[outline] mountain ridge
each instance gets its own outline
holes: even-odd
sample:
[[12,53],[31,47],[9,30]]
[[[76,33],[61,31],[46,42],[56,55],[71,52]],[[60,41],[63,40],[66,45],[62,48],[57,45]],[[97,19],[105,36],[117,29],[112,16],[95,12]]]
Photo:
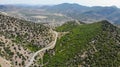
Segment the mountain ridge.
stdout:
[[[53,21],[53,19],[55,20],[56,24],[60,25],[67,21],[72,20],[80,20],[87,23],[96,22],[102,20],[107,20],[111,22],[112,23],[118,24],[118,25],[120,24],[119,20],[120,16],[120,8],[119,8],[115,6],[104,6],[106,7],[100,6],[94,6],[92,7],[84,6],[74,3],[73,4],[67,3],[61,3],[63,4],[52,5],[48,6],[50,5],[36,6],[38,7],[34,6],[25,6],[21,5],[23,6],[7,5],[2,5],[0,11],[2,11],[8,13],[9,16],[13,16],[17,17],[31,21],[35,22],[39,22],[50,23],[50,25]],[[32,15],[31,13],[32,10]]]
[[78,4],[74,4],[65,3],[61,4],[52,6],[45,7],[42,9],[45,9],[49,11],[54,12],[65,14],[66,16],[71,17],[74,19],[80,20],[86,22],[94,22],[102,20],[107,20],[113,23],[119,24],[120,23],[119,20],[120,17],[119,16],[120,9],[114,6],[105,6],[107,7],[99,6],[95,6],[91,7],[83,6]]
[[[71,29],[67,30],[69,33],[63,36],[59,39],[58,40],[55,49],[52,50],[47,52],[47,54],[45,54],[44,61],[44,63],[49,63],[44,66],[45,67],[58,66],[67,67],[71,66],[72,67],[80,67],[78,66],[87,67],[87,66],[94,67],[98,67],[100,66],[105,67],[107,66],[112,67],[113,65],[117,67],[119,67],[120,63],[119,59],[120,59],[119,49],[120,45],[120,39],[119,35],[120,33],[118,28],[114,26],[110,23],[108,21],[104,20],[105,21],[100,21],[97,23],[88,24],[82,25],[78,25],[71,27],[69,23],[68,25],[69,25]],[[62,32],[66,31],[67,28],[63,28],[63,26],[57,28],[57,31]],[[65,24],[64,26],[66,26]]]

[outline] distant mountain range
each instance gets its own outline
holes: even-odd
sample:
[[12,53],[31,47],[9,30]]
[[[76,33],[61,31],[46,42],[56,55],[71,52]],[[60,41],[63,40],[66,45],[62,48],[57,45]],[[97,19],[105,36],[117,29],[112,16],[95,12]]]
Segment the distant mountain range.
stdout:
[[64,3],[56,5],[40,6],[42,5],[38,6],[24,5],[0,5],[0,11],[7,12],[9,16],[13,16],[26,19],[27,20],[35,22],[46,22],[48,23],[55,22],[59,24],[70,20],[80,20],[87,23],[96,22],[102,20],[107,20],[111,22],[111,23],[120,24],[120,9],[114,6],[106,7],[96,6],[92,7],[84,6],[77,4]]
[[23,19],[29,21],[40,23],[46,23],[44,24],[48,23],[47,24],[49,23],[49,25],[54,25],[54,21],[56,25],[59,24],[57,25],[61,24],[60,25],[67,21],[70,21],[72,19],[68,17],[63,15],[64,14],[53,13],[45,10],[40,7],[42,6],[38,6],[24,5],[0,5],[0,12],[5,14],[6,15],[11,16],[17,18]]
[[120,22],[120,9],[114,6],[108,7],[95,6],[93,7],[81,6],[83,5],[75,4],[64,3],[62,4],[51,6],[43,6],[42,9],[46,9],[48,11],[52,12],[61,13],[65,15],[73,18],[74,19],[81,20],[87,22],[85,21],[90,22],[94,22],[100,20],[107,20],[112,22],[113,23],[120,24],[119,20]]

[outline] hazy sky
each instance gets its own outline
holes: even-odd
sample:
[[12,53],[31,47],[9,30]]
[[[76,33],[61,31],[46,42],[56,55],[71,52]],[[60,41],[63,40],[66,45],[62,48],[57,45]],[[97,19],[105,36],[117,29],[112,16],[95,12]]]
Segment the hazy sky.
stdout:
[[92,6],[111,6],[116,5],[114,6],[120,7],[120,0],[0,0],[0,4],[25,4],[38,5],[46,5],[50,4],[48,5],[54,4],[67,3],[77,3],[81,5]]

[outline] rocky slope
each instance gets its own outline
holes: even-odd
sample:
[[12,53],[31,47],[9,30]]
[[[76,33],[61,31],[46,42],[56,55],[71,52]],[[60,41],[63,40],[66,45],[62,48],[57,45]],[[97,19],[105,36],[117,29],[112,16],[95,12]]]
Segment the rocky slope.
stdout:
[[7,16],[0,14],[0,56],[5,59],[8,60],[13,67],[25,67],[23,66],[29,62],[29,58],[33,55],[34,52],[48,45],[52,40],[52,36],[51,32],[49,28],[44,26],[41,24],[31,22],[22,20],[15,18]]

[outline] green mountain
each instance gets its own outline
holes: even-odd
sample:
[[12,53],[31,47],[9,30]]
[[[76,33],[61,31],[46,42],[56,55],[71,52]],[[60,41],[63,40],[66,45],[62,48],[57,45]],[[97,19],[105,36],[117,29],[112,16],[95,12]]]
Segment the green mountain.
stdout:
[[61,32],[69,32],[57,40],[56,47],[53,49],[47,52],[44,57],[44,61],[43,62],[45,63],[44,67],[119,67],[120,65],[120,38],[119,33],[120,35],[120,29],[117,28],[107,21],[104,20],[96,23],[88,24],[79,25],[74,22],[69,22],[61,26],[56,28],[56,31]]

